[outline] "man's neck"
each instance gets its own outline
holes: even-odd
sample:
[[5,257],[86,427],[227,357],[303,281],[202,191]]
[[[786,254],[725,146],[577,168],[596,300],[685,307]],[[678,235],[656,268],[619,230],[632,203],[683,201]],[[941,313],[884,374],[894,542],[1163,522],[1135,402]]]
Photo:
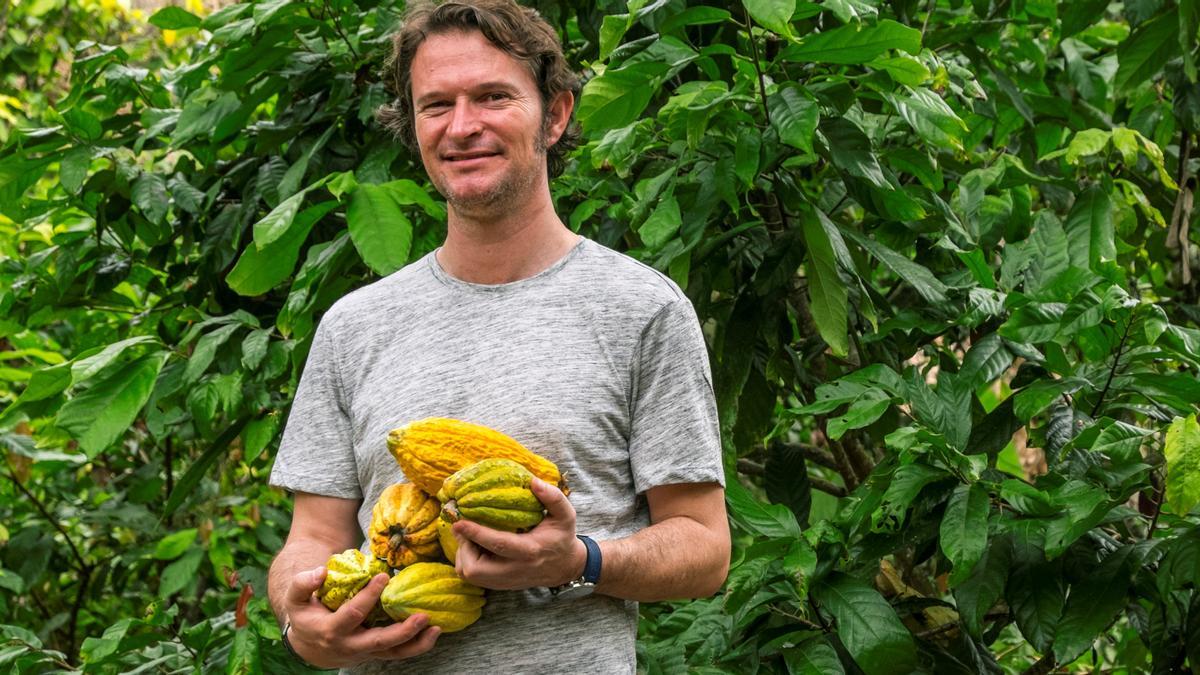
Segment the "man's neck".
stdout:
[[451,206],[448,216],[448,233],[444,244],[437,254],[437,261],[445,271],[456,278],[472,283],[487,284],[507,283],[531,277],[551,266],[569,252],[580,239],[562,223],[554,211],[548,193],[545,198],[528,207],[490,216],[460,213]]

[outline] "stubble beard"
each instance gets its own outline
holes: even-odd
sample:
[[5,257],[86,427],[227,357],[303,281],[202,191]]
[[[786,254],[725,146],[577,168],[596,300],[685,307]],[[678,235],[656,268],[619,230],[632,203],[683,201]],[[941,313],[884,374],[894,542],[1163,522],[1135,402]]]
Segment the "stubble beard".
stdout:
[[[457,194],[447,185],[434,185],[455,211],[460,214],[474,216],[501,216],[515,211],[519,206],[521,201],[528,198],[539,176],[536,170],[529,171],[511,171],[502,176],[499,182],[491,188],[481,193],[465,195]],[[549,119],[544,119],[535,141],[535,153],[545,160],[548,148],[547,141]],[[543,161],[541,170],[545,170],[546,165]]]

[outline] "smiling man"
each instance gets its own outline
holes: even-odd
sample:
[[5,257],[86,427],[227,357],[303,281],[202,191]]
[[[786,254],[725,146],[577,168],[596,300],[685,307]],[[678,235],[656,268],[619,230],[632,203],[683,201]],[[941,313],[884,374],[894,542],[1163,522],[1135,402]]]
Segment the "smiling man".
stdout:
[[[653,269],[571,232],[556,215],[548,186],[576,141],[570,124],[578,82],[567,66],[554,32],[534,11],[500,0],[412,5],[396,38],[389,68],[396,100],[381,111],[380,120],[420,156],[431,181],[448,202],[447,238],[438,251],[334,303],[318,328],[270,481],[295,493],[292,532],[270,570],[270,598],[291,649],[312,665],[346,668],[346,672],[634,672],[638,602],[711,595],[722,585],[730,557],[719,438],[706,350],[695,314],[679,287]],[[557,464],[571,479],[571,498],[539,481],[533,486],[548,515],[529,533],[510,534],[459,521],[453,528],[460,545],[455,568],[463,578],[490,590],[481,620],[459,633],[441,636],[422,614],[380,629],[361,626],[387,581],[381,574],[339,611],[329,612],[312,596],[326,573],[321,566],[332,553],[362,545],[374,502],[385,487],[404,478],[386,448],[386,432],[411,420],[434,416],[465,419],[501,430]]]

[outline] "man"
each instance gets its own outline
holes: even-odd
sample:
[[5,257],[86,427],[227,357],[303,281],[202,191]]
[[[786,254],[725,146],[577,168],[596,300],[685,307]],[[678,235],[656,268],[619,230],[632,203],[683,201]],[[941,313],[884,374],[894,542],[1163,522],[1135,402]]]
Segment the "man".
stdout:
[[[270,597],[293,651],[313,665],[352,667],[349,672],[633,672],[638,602],[709,595],[719,590],[728,567],[729,541],[715,409],[703,340],[691,305],[675,285],[656,271],[570,232],[552,210],[548,166],[560,169],[577,88],[553,31],[534,12],[504,0],[479,0],[468,4],[414,5],[396,39],[392,64],[398,99],[380,117],[416,146],[432,182],[449,203],[445,245],[421,260],[338,301],[319,326],[270,481],[296,493],[291,533],[270,570]],[[375,501],[385,487],[404,478],[385,447],[387,430],[429,416],[460,418],[502,430],[557,464],[571,480],[571,499],[539,480],[532,489],[548,510],[542,524],[525,534],[500,533],[465,521],[454,524],[460,576],[491,591],[480,622],[443,637],[421,614],[382,629],[360,626],[388,580],[380,574],[353,600],[332,613],[314,599],[329,555],[361,545]]]

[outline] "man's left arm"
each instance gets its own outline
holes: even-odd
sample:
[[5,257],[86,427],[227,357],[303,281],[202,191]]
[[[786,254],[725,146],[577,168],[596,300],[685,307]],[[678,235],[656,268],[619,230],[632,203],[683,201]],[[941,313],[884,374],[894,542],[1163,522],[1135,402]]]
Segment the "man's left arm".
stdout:
[[[707,596],[716,592],[725,580],[730,556],[730,539],[722,486],[715,483],[662,485],[646,490],[651,525],[626,538],[599,541],[603,561],[596,592],[615,597],[646,602]],[[575,535],[575,512],[569,501],[557,488],[535,478],[532,489],[548,510],[543,522],[526,534],[500,532],[463,520],[452,527],[460,542],[455,568],[470,583],[487,588],[512,590],[536,587],[557,587],[582,576],[586,560],[586,547]]]

